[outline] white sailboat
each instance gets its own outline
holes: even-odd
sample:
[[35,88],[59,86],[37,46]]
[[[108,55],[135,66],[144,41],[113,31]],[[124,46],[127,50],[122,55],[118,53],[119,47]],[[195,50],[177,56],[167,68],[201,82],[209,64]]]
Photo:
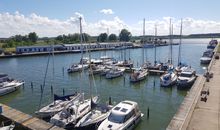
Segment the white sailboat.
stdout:
[[[137,82],[145,79],[148,74],[148,70],[141,67],[140,69],[133,71],[131,75],[130,76],[130,82]],[[145,36],[145,20],[144,18],[143,27],[143,42],[145,42],[144,38]],[[142,60],[143,65],[146,65],[144,61],[144,48],[142,48],[143,54],[142,53],[143,60],[142,58],[143,62]]]
[[94,130],[96,126],[108,117],[109,114],[111,109],[112,109],[112,105],[99,105],[97,106],[82,118],[81,118],[75,126],[77,128],[94,128]]
[[[95,105],[93,104],[97,104],[98,100],[98,96],[92,97],[88,99],[85,100],[85,98],[83,92],[80,96],[79,100],[76,100],[72,102],[58,113],[53,116],[50,120],[50,124],[51,123],[54,125],[65,128],[70,128],[74,127],[78,120],[88,113],[92,108]],[[81,39],[80,37],[81,44],[82,46],[82,29],[81,22],[82,18],[80,16],[80,33]],[[81,53],[82,58],[83,57],[83,53]],[[84,70],[83,68],[82,70]],[[91,57],[90,58],[91,60]],[[91,83],[90,84],[91,86]]]
[[106,78],[109,79],[110,79],[122,76],[124,73],[125,69],[124,68],[120,68],[115,66],[113,66],[111,70],[108,72],[107,71]]
[[98,128],[98,130],[130,130],[136,126],[140,121],[144,114],[140,113],[142,112],[140,111],[137,103],[133,101],[129,101],[127,100],[119,103],[119,104],[112,108],[112,109],[107,119],[106,119],[102,122]]
[[56,100],[54,95],[54,101],[51,103],[43,107],[38,111],[35,112],[36,115],[41,118],[46,118],[54,116],[56,114],[62,110],[66,107],[73,102],[77,100],[79,100],[79,99],[81,96],[81,94],[77,93],[74,94],[60,97],[58,98]]
[[163,87],[169,87],[174,85],[175,83],[176,85],[177,77],[177,76],[173,69],[172,60],[172,42],[171,35],[174,35],[172,34],[173,32],[173,27],[171,25],[171,19],[170,21],[170,60],[169,60],[170,62],[168,68],[168,73],[163,74],[160,78],[160,85]]

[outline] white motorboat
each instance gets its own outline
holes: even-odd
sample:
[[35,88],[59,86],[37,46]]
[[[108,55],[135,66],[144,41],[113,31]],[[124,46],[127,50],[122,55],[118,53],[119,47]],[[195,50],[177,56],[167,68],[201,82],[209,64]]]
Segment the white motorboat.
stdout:
[[14,123],[13,125],[12,123],[11,125],[0,127],[0,130],[13,130],[15,127]]
[[124,73],[125,69],[123,68],[113,67],[108,73],[107,71],[106,78],[109,79],[110,79],[122,76]]
[[69,73],[82,71],[84,69],[88,69],[89,65],[87,64],[74,64],[69,68],[67,70],[68,74]]
[[107,118],[109,114],[112,107],[111,105],[99,105],[94,108],[96,109],[94,109],[87,114],[82,118],[81,118],[75,126],[77,128],[89,128],[93,129],[91,128],[95,129],[95,127],[99,125],[101,122]]
[[148,74],[148,71],[145,69],[138,69],[140,70],[135,70],[130,76],[130,82],[137,82],[142,80],[145,79]]
[[[93,103],[97,103],[98,101],[98,96],[95,96],[95,97],[85,100],[77,100],[76,102],[72,102],[72,104],[67,107],[66,107],[61,111],[53,116],[50,120],[50,123],[57,126],[65,128],[70,128],[74,127],[78,120],[88,113],[90,110],[91,112],[92,105]],[[84,99],[84,96],[83,97]]]
[[25,83],[22,81],[12,80],[14,81],[8,81],[0,83],[0,96],[2,96],[15,91],[19,89],[20,87],[21,86]]
[[54,94],[54,101],[48,105],[46,106],[45,106],[38,111],[35,112],[36,115],[41,118],[46,118],[51,117],[62,110],[63,109],[73,102],[77,100],[80,100],[78,99],[82,96],[80,95],[82,94],[76,93],[75,94],[63,96],[57,98],[56,94],[55,96]]
[[180,89],[190,88],[193,84],[195,82],[197,75],[196,77],[196,73],[195,70],[189,67],[188,68],[183,70],[180,74],[177,79],[177,87]]
[[119,103],[119,104],[112,108],[111,112],[108,117],[108,118],[103,121],[98,128],[98,130],[129,130],[134,128],[139,122],[143,116],[143,115],[139,109],[137,102],[131,101],[126,100]]
[[213,50],[210,49],[206,50],[203,54],[203,55],[200,59],[200,63],[203,64],[209,64],[212,59],[213,54]]
[[175,84],[176,84],[177,79],[177,75],[173,72],[168,72],[170,73],[163,74],[160,78],[160,84],[162,87],[166,87],[173,86]]

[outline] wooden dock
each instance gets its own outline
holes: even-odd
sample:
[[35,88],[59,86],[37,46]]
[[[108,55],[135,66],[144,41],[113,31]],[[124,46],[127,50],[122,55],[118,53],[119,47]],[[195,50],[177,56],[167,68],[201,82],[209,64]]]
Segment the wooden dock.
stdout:
[[2,105],[2,114],[0,116],[4,116],[3,117],[8,119],[22,126],[27,129],[34,130],[64,130],[64,129],[54,126],[53,125],[42,120],[27,114],[26,114],[22,112],[12,108],[6,105],[2,104],[0,104],[1,107]]
[[[212,77],[208,82],[204,76],[199,76],[192,88],[190,89],[176,113],[170,122],[166,130],[220,130],[220,61],[219,59],[215,59],[214,55],[213,58],[211,62],[208,67],[209,72],[214,74],[213,75],[213,79]],[[220,55],[219,53],[215,52],[215,55]]]

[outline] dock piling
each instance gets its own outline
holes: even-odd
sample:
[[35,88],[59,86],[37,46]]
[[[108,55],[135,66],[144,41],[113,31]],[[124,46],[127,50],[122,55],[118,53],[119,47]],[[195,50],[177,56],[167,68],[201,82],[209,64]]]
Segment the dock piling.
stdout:
[[149,119],[149,108],[148,106],[147,113],[147,119]]
[[63,97],[65,95],[65,91],[63,87]]
[[41,91],[42,94],[43,92],[43,87],[44,86],[40,85]]

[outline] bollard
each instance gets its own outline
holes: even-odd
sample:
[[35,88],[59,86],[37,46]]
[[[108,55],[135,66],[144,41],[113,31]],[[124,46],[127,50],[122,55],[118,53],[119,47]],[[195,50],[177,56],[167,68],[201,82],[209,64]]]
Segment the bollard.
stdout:
[[51,84],[51,93],[53,93],[53,86]]
[[40,85],[41,89],[41,93],[43,93],[43,87],[44,86]]
[[33,83],[31,81],[31,88],[33,88]]
[[112,101],[110,96],[109,99],[109,105],[112,105]]
[[125,85],[125,75],[124,77],[124,87]]
[[149,108],[148,106],[147,113],[147,119],[149,119]]
[[65,91],[63,87],[63,97],[65,95]]

